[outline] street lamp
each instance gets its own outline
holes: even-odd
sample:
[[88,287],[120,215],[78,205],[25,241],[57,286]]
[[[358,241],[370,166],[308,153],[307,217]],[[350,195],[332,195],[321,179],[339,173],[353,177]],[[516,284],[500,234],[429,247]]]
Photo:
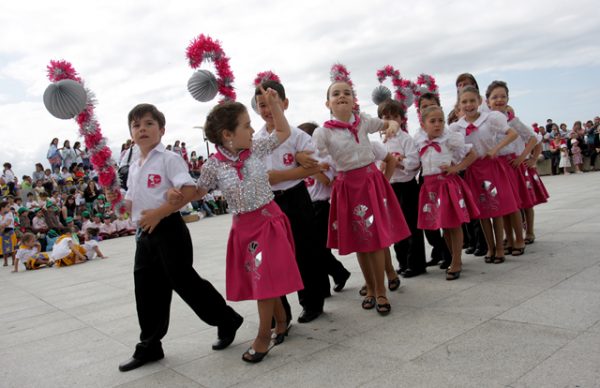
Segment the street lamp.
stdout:
[[204,131],[204,127],[202,126],[194,126],[193,129],[198,129],[202,130],[203,140],[205,143],[206,144],[207,158],[207,160],[210,155],[209,148],[209,142],[205,135]]

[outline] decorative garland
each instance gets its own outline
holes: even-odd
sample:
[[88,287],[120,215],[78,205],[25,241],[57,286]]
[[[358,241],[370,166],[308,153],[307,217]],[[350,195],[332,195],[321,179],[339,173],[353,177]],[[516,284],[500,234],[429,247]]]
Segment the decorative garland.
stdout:
[[269,81],[273,81],[279,83],[281,83],[280,79],[278,75],[269,70],[268,71],[260,72],[257,75],[254,81],[254,85],[255,87],[259,86],[262,82]]
[[236,93],[232,85],[234,80],[234,76],[229,65],[229,59],[224,53],[218,40],[213,40],[210,36],[206,36],[202,33],[190,43],[186,50],[186,56],[190,65],[193,69],[197,68],[206,60],[214,63],[218,77],[218,91],[223,97],[220,103],[228,100],[235,101],[236,97]]
[[388,76],[392,80],[392,84],[395,88],[394,96],[396,100],[401,101],[402,97],[400,88],[402,87],[402,79],[398,70],[395,70],[393,66],[387,65],[382,69],[378,70],[376,74],[378,79],[379,83],[383,83]]
[[433,76],[423,73],[418,76],[416,84],[418,86],[415,90],[416,99],[415,104],[419,104],[419,99],[421,95],[427,92],[432,93],[439,97],[439,89]]
[[[84,138],[85,144],[90,153],[90,160],[94,169],[98,174],[98,181],[101,186],[105,188],[109,188],[117,197],[113,203],[113,207],[119,207],[119,212],[123,213],[125,210],[119,183],[115,169],[115,162],[111,159],[112,153],[110,149],[107,145],[107,139],[102,135],[100,125],[94,113],[95,97],[91,91],[85,88],[87,99],[86,108],[75,117],[79,127],[79,132]],[[84,82],[70,63],[63,60],[51,60],[47,68],[47,73],[48,79],[52,82],[56,82],[67,79],[75,81],[84,86]]]

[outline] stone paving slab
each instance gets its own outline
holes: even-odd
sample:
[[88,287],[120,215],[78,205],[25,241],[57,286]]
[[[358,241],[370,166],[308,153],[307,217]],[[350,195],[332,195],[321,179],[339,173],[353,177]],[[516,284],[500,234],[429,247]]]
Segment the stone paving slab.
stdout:
[[[389,295],[393,310],[387,318],[361,309],[358,291],[363,282],[356,259],[352,255],[340,257],[352,274],[345,290],[327,299],[323,316],[310,324],[294,323],[289,337],[258,365],[248,365],[239,359],[257,334],[256,302],[231,303],[245,318],[232,347],[216,353],[209,347],[216,337],[216,330],[200,321],[178,296],[173,298],[170,329],[163,342],[167,358],[127,373],[118,372],[117,364],[131,355],[139,334],[133,291],[133,237],[105,241],[99,246],[110,258],[66,268],[57,268],[13,274],[5,267],[0,267],[0,387],[256,387],[379,387],[383,386],[430,387],[587,387],[600,386],[600,269],[600,172],[566,176],[543,177],[552,196],[550,202],[536,208],[536,242],[520,257],[507,257],[507,262],[500,265],[485,264],[481,258],[464,255],[464,270],[459,281],[447,282],[441,269],[429,268],[426,275],[404,280],[399,290]],[[231,217],[224,215],[188,224],[194,242],[195,268],[221,292],[225,292],[225,248]],[[300,311],[296,296],[289,297],[296,318]]]

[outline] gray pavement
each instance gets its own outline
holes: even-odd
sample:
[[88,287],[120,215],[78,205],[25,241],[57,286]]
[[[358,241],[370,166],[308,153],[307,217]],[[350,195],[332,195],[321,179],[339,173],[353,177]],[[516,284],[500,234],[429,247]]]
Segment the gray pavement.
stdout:
[[[179,298],[174,296],[170,329],[164,340],[166,359],[126,373],[119,372],[116,365],[131,355],[139,333],[134,302],[132,268],[134,241],[131,237],[107,241],[99,246],[110,258],[75,266],[11,274],[9,268],[0,266],[0,387],[222,387],[235,386],[276,387],[382,387],[438,387],[600,387],[600,172],[543,178],[552,196],[549,203],[536,208],[536,243],[527,247],[526,254],[499,265],[485,264],[482,259],[465,254],[463,275],[455,282],[444,281],[444,272],[434,267],[426,275],[402,281],[401,289],[391,294],[392,312],[387,318],[361,309],[358,290],[363,281],[354,256],[341,257],[352,275],[345,290],[326,300],[325,315],[310,324],[294,324],[289,337],[258,365],[245,364],[240,357],[257,333],[257,315],[255,302],[231,303],[246,319],[232,346],[221,352],[212,351],[210,345],[216,337],[216,329],[203,324]],[[188,224],[194,240],[195,268],[224,294],[224,256],[231,216],[219,216]],[[291,299],[296,318],[300,310],[295,295]]]

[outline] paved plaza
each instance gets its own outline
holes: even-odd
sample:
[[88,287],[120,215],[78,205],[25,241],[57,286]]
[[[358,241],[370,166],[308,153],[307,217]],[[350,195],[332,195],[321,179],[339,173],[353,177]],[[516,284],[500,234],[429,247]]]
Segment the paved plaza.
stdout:
[[[326,300],[324,316],[308,324],[294,323],[288,338],[257,365],[245,364],[240,358],[257,333],[257,312],[255,302],[231,303],[246,318],[232,346],[220,352],[210,350],[217,330],[201,322],[177,295],[173,299],[170,329],[163,342],[166,358],[127,373],[118,372],[117,364],[131,356],[139,334],[133,291],[133,236],[100,243],[101,250],[110,258],[65,268],[55,268],[12,274],[8,267],[0,267],[0,387],[275,387],[600,387],[600,172],[565,176],[543,177],[551,196],[550,202],[536,208],[536,240],[521,257],[508,257],[504,265],[485,264],[482,258],[465,255],[461,279],[452,282],[446,281],[442,270],[432,266],[424,276],[403,280],[400,290],[389,294],[393,312],[386,317],[361,309],[358,291],[363,281],[354,255],[340,258],[352,274],[345,290]],[[225,248],[231,218],[228,214],[188,224],[194,242],[195,268],[224,294]],[[295,295],[290,298],[295,317],[300,311]]]

